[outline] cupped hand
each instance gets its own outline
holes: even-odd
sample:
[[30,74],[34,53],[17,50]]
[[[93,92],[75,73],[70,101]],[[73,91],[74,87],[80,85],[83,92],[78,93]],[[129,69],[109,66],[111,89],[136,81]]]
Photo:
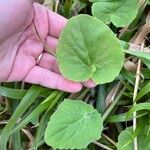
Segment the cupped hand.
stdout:
[[[66,79],[60,74],[57,63],[56,58],[52,55],[50,53],[55,53],[58,42],[59,36],[67,21],[65,18],[49,10],[43,6],[35,2],[28,1],[24,0],[20,0],[19,3],[13,4],[16,2],[10,2],[10,7],[9,11],[5,11],[9,8],[2,7],[3,11],[6,12],[5,18],[1,19],[2,24],[0,26],[1,31],[0,32],[2,36],[0,38],[0,82],[4,82],[23,81],[30,83],[37,84],[54,89],[57,89],[69,92],[77,92],[81,90],[83,84],[88,87],[94,87],[95,85],[91,80],[82,84],[71,81]],[[7,18],[11,22],[8,24]],[[49,48],[50,52],[47,51]],[[3,6],[1,4],[0,8]]]

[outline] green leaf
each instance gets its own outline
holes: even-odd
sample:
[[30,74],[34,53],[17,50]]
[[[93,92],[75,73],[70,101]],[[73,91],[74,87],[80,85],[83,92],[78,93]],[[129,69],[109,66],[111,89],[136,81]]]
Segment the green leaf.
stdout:
[[[117,147],[118,150],[129,150],[133,148],[133,142],[136,137],[139,139],[137,140],[139,140],[141,132],[142,131],[143,133],[143,128],[148,124],[149,116],[143,116],[145,117],[141,117],[138,121],[138,123],[136,128],[133,133],[133,129],[131,126],[131,129],[129,128],[126,129],[119,135]],[[126,139],[123,139],[124,138]]]
[[150,79],[150,69],[146,68],[142,68],[142,73],[144,77],[144,79]]
[[21,116],[29,107],[36,99],[40,94],[43,88],[41,86],[33,85],[31,87],[21,101],[19,105],[9,120],[7,124],[3,130],[0,138],[0,149],[5,150],[6,150],[6,145],[10,134],[13,128],[16,124],[18,120]]
[[127,128],[123,131],[121,133],[118,138],[117,149],[118,150],[133,150],[133,143],[132,142],[128,143],[128,142],[132,136],[133,130],[131,127],[129,128]]
[[94,82],[98,84],[103,83],[110,82],[115,79],[118,75],[123,65],[124,57],[123,51],[119,41],[115,36],[113,32],[102,22],[90,16],[86,15],[80,15],[70,19],[64,29],[60,37],[58,46],[57,55],[60,70],[64,77],[77,82],[86,81],[91,78]]
[[90,1],[95,3],[92,6],[92,15],[101,20],[107,24],[111,23],[111,22],[117,27],[124,27],[128,25],[133,21],[136,16],[138,12],[138,1],[136,0],[92,0]]
[[[30,121],[33,121],[31,120],[38,116],[45,110],[50,106],[52,107],[58,100],[59,99],[54,98],[57,96],[58,92],[59,91],[55,91],[51,94],[40,104],[25,118],[18,124],[17,125],[13,130],[12,133],[14,133],[26,126]],[[60,91],[59,95],[62,94]]]
[[146,59],[142,59],[141,57],[142,62],[150,69],[150,60]]
[[150,137],[150,126],[145,126],[147,127],[143,128],[143,130],[140,135],[139,138],[138,142],[139,148],[139,150],[150,150],[150,141],[149,143]]
[[139,100],[140,99],[147,94],[150,93],[150,82],[148,83],[141,89],[136,98],[136,100]]
[[98,90],[98,97],[96,101],[96,109],[97,109],[99,113],[104,113],[104,112],[106,108],[106,101],[105,103],[106,97],[106,91],[107,93],[106,89],[106,85],[105,84],[103,85],[99,85]]
[[126,53],[136,56],[140,58],[146,59],[150,61],[150,53],[140,52],[128,50],[126,50],[125,53]]
[[[133,137],[134,139],[133,134],[133,129],[131,126],[130,128],[126,128],[124,131],[123,130],[119,136],[117,146],[117,150],[134,150],[133,145],[133,140],[132,142],[130,141]],[[141,150],[149,150],[150,148],[150,144],[149,140],[150,138],[149,126],[145,126],[142,131],[138,136],[137,138],[138,140],[138,149]]]
[[[126,118],[127,114],[128,113],[121,113],[123,114],[115,115],[108,117],[108,119],[106,121],[110,123],[120,122],[124,122],[129,121],[133,119],[133,116],[131,116],[128,118]],[[136,118],[139,118],[148,114],[150,113],[147,111],[140,111],[142,112],[137,113]]]
[[0,87],[0,95],[10,98],[15,99],[19,99],[23,98],[27,91],[28,90],[20,89],[14,89],[1,86]]
[[124,52],[135,56],[140,58],[145,65],[149,68],[150,68],[150,53],[140,52],[135,51],[131,51],[128,50]]
[[69,18],[71,6],[72,6],[73,0],[65,0],[64,6],[64,10],[63,15],[67,18]]
[[128,41],[129,42],[134,35],[135,35],[137,31],[134,29],[139,25],[139,21],[140,21],[142,17],[146,7],[147,7],[148,0],[144,0],[142,5],[140,7],[138,11],[138,15],[137,13],[136,17],[128,27],[126,31],[121,35],[120,39],[123,40]]
[[133,113],[141,110],[150,110],[150,103],[148,102],[144,102],[146,103],[140,103],[133,106],[131,108],[128,112],[127,114],[127,118],[130,118],[128,117],[132,116]]
[[94,141],[99,139],[101,137],[101,133],[103,128],[103,125],[101,116],[92,106],[87,104],[82,101],[77,101],[79,100],[74,101],[69,99],[65,99],[59,106],[55,113],[52,115],[49,122],[45,132],[45,141],[46,143],[54,148],[65,149],[79,149],[86,148],[88,144]]
[[[47,126],[47,124],[49,121],[50,116],[52,115],[55,110],[57,106],[58,100],[59,102],[63,100],[64,100],[64,96],[66,96],[66,94],[61,93],[63,92],[59,92],[59,93],[55,99],[54,98],[51,105],[49,105],[49,107],[46,112],[42,117],[39,123],[39,126],[38,126],[35,139],[32,145],[33,149],[34,150],[38,150],[38,146],[39,148],[44,142],[45,144],[44,138],[44,134],[46,134],[42,131],[46,131],[45,130]],[[61,95],[63,94],[63,96]]]

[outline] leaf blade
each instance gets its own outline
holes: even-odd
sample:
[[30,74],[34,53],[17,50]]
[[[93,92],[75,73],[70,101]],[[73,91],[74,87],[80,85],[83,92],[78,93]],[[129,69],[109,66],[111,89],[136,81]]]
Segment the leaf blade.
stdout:
[[[98,139],[100,136],[103,126],[102,127],[102,122],[101,115],[91,106],[81,101],[74,101],[67,99],[66,98],[59,106],[56,112],[52,115],[49,123],[47,128],[45,132],[45,140],[47,144],[55,148],[64,149],[62,148],[69,149],[77,149],[86,148],[89,143]],[[61,140],[59,140],[60,138],[61,136]]]
[[115,79],[115,78],[119,73],[123,65],[124,56],[122,48],[119,41],[111,30],[102,22],[90,16],[86,15],[78,15],[78,16],[71,18],[68,22],[61,35],[58,46],[57,53],[57,57],[59,65],[60,70],[63,76],[69,79],[77,82],[81,82],[89,80],[91,78],[94,82],[98,84],[103,83],[110,82]]

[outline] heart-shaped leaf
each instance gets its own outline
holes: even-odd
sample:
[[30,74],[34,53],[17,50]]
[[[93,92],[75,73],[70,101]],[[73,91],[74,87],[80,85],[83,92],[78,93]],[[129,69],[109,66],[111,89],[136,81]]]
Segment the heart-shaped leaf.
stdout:
[[46,143],[54,148],[65,149],[79,149],[86,148],[89,143],[99,139],[103,128],[101,115],[90,105],[86,104],[85,102],[66,99],[61,103],[56,111],[51,117],[45,132],[45,141]]
[[94,16],[99,19],[108,24],[111,22],[116,26],[119,27],[123,27],[128,25],[133,21],[136,16],[138,12],[138,1],[136,0],[91,0],[91,2],[95,2],[94,3],[92,7],[92,12],[93,16]]
[[57,57],[59,65],[60,70],[64,77],[77,82],[86,81],[91,78],[94,82],[98,84],[103,83],[110,82],[115,79],[118,75],[122,67],[124,59],[123,51],[119,41],[111,30],[102,22],[98,20],[93,17],[86,15],[81,15],[74,17],[69,20],[60,37],[58,47],[57,53]]

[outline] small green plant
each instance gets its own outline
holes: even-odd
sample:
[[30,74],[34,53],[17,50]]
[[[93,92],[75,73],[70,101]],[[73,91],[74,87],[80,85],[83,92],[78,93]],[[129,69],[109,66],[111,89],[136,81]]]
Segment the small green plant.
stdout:
[[99,19],[106,23],[106,24],[110,24],[111,22],[117,27],[124,27],[130,24],[136,16],[138,12],[138,0],[105,0],[91,0],[92,3],[93,1],[92,12],[93,16],[94,16]]

